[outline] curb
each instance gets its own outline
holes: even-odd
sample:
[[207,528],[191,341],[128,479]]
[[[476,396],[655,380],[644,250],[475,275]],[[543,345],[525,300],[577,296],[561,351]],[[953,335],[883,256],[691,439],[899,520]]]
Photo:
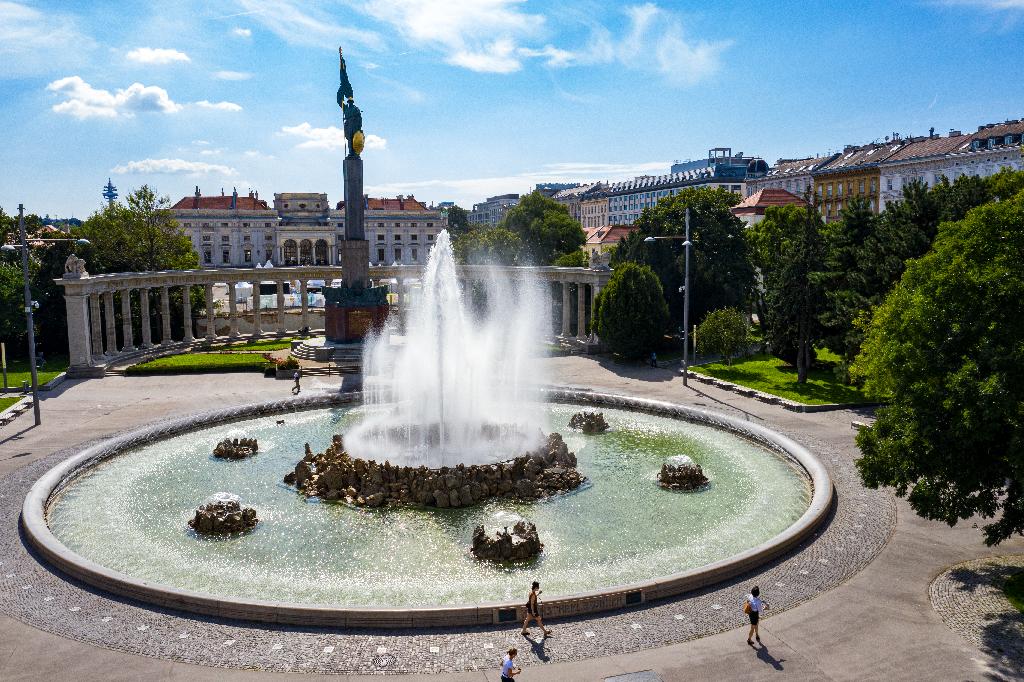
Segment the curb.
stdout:
[[691,370],[689,376],[699,382],[754,399],[767,404],[778,405],[787,410],[796,412],[809,413],[844,410],[856,408],[878,407],[886,404],[882,402],[807,404],[794,401],[775,395],[758,391],[754,389],[696,372]]
[[31,395],[26,395],[17,402],[0,412],[0,427],[6,426],[13,421],[16,417],[30,409],[32,405],[32,399]]

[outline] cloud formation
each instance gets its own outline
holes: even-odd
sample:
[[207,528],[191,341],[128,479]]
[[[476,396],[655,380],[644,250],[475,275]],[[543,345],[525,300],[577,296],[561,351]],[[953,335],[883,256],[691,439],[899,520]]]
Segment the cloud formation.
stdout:
[[348,21],[344,24],[337,22],[326,12],[309,7],[305,3],[294,0],[238,0],[238,3],[253,20],[259,22],[262,27],[288,43],[336,50],[338,45],[355,44],[373,49],[383,49],[384,42],[378,33],[354,27]]
[[[0,65],[0,79],[51,72],[55,69],[71,69],[88,61],[88,54],[95,46],[95,41],[79,31],[73,17],[51,10],[45,13],[22,3],[0,0]],[[74,49],[54,49],[53,46],[74,46]]]
[[253,73],[228,70],[222,70],[214,72],[213,77],[218,80],[237,81],[247,80],[252,78]]
[[235,169],[228,166],[181,159],[164,158],[156,159],[149,158],[130,162],[115,167],[110,171],[117,174],[187,174],[196,175],[217,174],[229,176],[235,174]]
[[54,105],[51,109],[57,113],[69,115],[79,119],[131,117],[140,112],[175,113],[181,110],[183,106],[171,100],[166,90],[157,86],[146,86],[137,82],[124,89],[119,89],[113,93],[107,90],[95,88],[78,76],[70,76],[51,82],[46,89],[65,97],[64,101]]
[[226,101],[216,102],[212,102],[205,100],[194,102],[194,105],[200,108],[223,111],[235,112],[242,111],[242,107],[235,103]]
[[250,38],[252,34],[251,30],[246,28],[236,27],[231,32],[233,36],[244,38]]
[[[334,125],[323,128],[312,127],[307,121],[295,126],[285,126],[281,127],[281,133],[304,140],[295,146],[301,149],[324,149],[328,150],[345,149],[346,141],[343,131]],[[369,150],[380,150],[385,149],[387,144],[386,139],[373,134],[366,135],[364,149]]]
[[190,62],[191,60],[187,54],[178,50],[172,49],[162,48],[140,47],[130,51],[126,54],[126,58],[131,61],[142,64],[161,65],[179,62]]

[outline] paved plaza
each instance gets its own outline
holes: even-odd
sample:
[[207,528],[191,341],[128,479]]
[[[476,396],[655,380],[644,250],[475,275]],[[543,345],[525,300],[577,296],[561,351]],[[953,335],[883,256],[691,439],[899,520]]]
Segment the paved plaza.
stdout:
[[[867,415],[851,411],[799,414],[698,383],[687,388],[674,370],[616,365],[605,359],[574,356],[537,360],[551,383],[669,401],[720,411],[770,427],[808,447],[829,469],[836,487],[835,512],[817,536],[784,557],[735,582],[632,610],[552,623],[556,635],[545,643],[522,639],[516,626],[405,631],[325,630],[273,627],[200,618],[126,602],[65,579],[35,560],[18,534],[17,516],[26,489],[41,473],[85,442],[166,418],[286,396],[291,385],[250,374],[108,378],[67,382],[44,398],[44,426],[32,429],[29,417],[20,417],[0,433],[0,679],[193,679],[278,678],[282,672],[333,673],[336,679],[363,679],[362,674],[433,673],[432,679],[494,680],[502,651],[517,645],[524,670],[519,680],[597,680],[650,669],[661,679],[1009,679],[1020,669],[1020,650],[1004,645],[1013,630],[978,627],[1003,607],[989,566],[1021,565],[1021,559],[988,559],[1024,552],[1021,538],[987,549],[970,521],[954,528],[921,519],[888,492],[862,489],[852,462],[857,454],[851,422]],[[772,606],[761,626],[765,649],[747,648],[740,600],[753,581],[759,583]],[[337,391],[339,380],[310,376],[304,391]],[[978,584],[984,588],[986,608],[968,608]],[[970,583],[962,563],[981,577]]]

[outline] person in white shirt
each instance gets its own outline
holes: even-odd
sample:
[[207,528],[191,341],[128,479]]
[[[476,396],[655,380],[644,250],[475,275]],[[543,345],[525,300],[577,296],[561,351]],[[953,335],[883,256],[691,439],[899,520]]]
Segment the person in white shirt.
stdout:
[[750,628],[747,639],[747,644],[753,646],[752,636],[756,638],[757,644],[761,643],[758,630],[760,614],[767,606],[760,597],[759,587],[755,585],[745,599],[744,604],[744,612],[748,615],[750,623]]
[[503,660],[500,673],[501,677],[501,682],[514,682],[514,677],[520,673],[521,669],[514,666],[514,659],[517,654],[517,648],[510,648]]

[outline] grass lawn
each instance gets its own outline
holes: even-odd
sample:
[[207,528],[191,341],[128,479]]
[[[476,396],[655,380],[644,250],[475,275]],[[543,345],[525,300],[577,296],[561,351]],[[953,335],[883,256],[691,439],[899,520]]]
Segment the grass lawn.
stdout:
[[821,349],[818,353],[818,366],[810,370],[805,385],[798,384],[796,368],[789,366],[781,360],[765,354],[759,354],[734,360],[731,367],[722,362],[692,367],[692,371],[708,375],[760,391],[805,404],[852,403],[872,401],[856,387],[846,385],[835,378],[830,362],[838,358]]
[[198,373],[243,372],[247,371],[262,372],[267,360],[258,354],[192,353],[165,357],[128,367],[125,371],[129,374],[165,374]]
[[1004,591],[1008,599],[1013,606],[1020,611],[1024,613],[1024,572],[1020,572],[1008,579],[1004,585]]
[[21,396],[16,397],[0,397],[0,412],[6,409],[20,400]]
[[[31,382],[29,363],[27,359],[12,359],[8,356],[7,363],[7,382],[9,387],[20,387],[23,381]],[[46,358],[45,368],[41,369],[37,368],[38,385],[42,386],[68,368],[68,358],[64,356],[52,356]]]
[[236,344],[220,346],[216,350],[245,351],[273,351],[277,350],[290,349],[292,340],[291,338],[278,339],[263,339]]

